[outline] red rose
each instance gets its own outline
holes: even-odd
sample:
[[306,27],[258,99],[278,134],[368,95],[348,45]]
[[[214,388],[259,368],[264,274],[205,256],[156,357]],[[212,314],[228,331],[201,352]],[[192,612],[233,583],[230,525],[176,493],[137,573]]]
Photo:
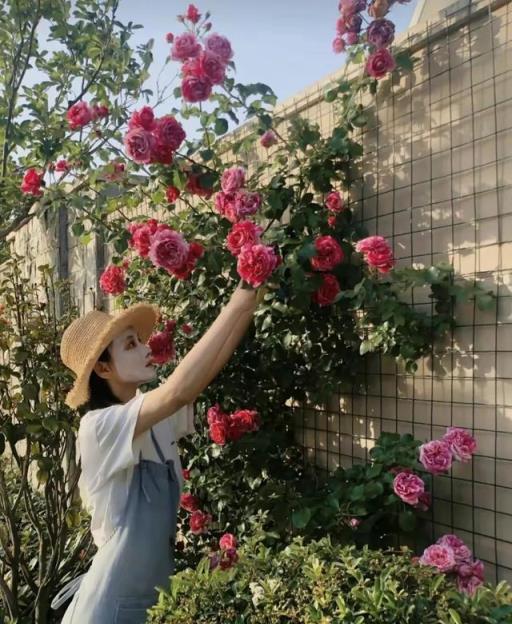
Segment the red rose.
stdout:
[[324,306],[332,304],[335,298],[340,291],[340,287],[337,278],[331,274],[323,274],[323,284],[313,293],[312,298],[314,302],[321,306]]
[[228,439],[228,417],[225,415],[224,419],[216,421],[210,424],[209,431],[210,437],[214,443],[221,445],[225,445]]
[[212,519],[211,515],[203,512],[199,510],[195,510],[191,515],[189,521],[191,531],[195,534],[205,533],[208,529],[208,525]]
[[99,280],[99,284],[102,290],[107,294],[118,295],[122,293],[126,288],[124,268],[116,265],[109,265],[103,272]]
[[316,256],[311,258],[311,264],[313,268],[319,271],[327,271],[331,270],[341,262],[342,262],[344,257],[342,249],[336,240],[331,235],[326,235],[317,238],[315,241],[315,247],[317,252]]
[[179,198],[180,194],[180,190],[177,188],[173,186],[169,186],[166,190],[166,197],[168,202],[171,203],[175,203],[178,198]]
[[207,421],[209,425],[215,422],[221,421],[226,415],[222,410],[218,402],[216,404],[208,409],[207,414]]
[[191,471],[188,469],[182,469],[182,473],[184,480],[188,481],[189,480],[190,480],[191,475]]
[[55,163],[54,170],[58,172],[66,172],[70,169],[71,165],[68,161],[64,159],[60,159]]
[[198,243],[193,242],[189,244],[189,250],[188,255],[186,260],[181,267],[178,267],[171,270],[172,274],[179,279],[187,279],[194,268],[195,268],[197,260],[201,257],[204,251],[203,246]]
[[170,147],[160,142],[155,138],[151,148],[151,163],[158,163],[162,164],[169,165],[173,162],[174,153]]
[[196,24],[199,20],[201,16],[196,6],[192,4],[189,4],[186,14],[185,13],[185,18],[194,24]]
[[240,409],[231,414],[231,422],[236,423],[236,427],[242,428],[242,433],[258,431],[261,423],[259,413],[255,410]]
[[160,267],[172,272],[173,270],[178,269],[183,266],[188,257],[189,247],[182,235],[166,226],[166,228],[159,229],[153,234],[149,251],[148,256],[155,266]]
[[189,493],[182,493],[180,500],[180,506],[184,509],[189,512],[193,512],[199,509],[199,499],[195,496]]
[[145,259],[148,255],[153,234],[157,231],[158,223],[155,219],[151,219],[144,223],[133,223],[128,225],[127,229],[131,232],[132,236],[128,242],[129,246],[135,248],[139,255]]
[[242,220],[232,226],[231,230],[226,237],[226,246],[231,253],[235,256],[239,255],[242,247],[247,244],[252,245],[260,242],[260,236],[263,232],[263,228],[248,220]]
[[338,213],[342,211],[344,207],[344,201],[342,197],[339,192],[333,191],[328,194],[325,200],[325,205],[329,211],[333,212]]
[[174,359],[176,354],[174,343],[170,334],[165,331],[157,332],[151,335],[148,341],[148,345],[151,349],[153,362],[157,364],[164,364]]
[[156,123],[153,110],[150,106],[144,106],[139,110],[133,112],[128,123],[128,128],[130,129],[140,127],[148,131],[152,131],[155,127]]
[[180,147],[186,136],[186,134],[181,124],[172,115],[167,115],[160,118],[156,121],[156,126],[154,131],[157,142],[169,147],[171,150],[176,151]]
[[170,58],[174,60],[184,62],[189,58],[197,56],[201,50],[201,46],[198,42],[196,37],[193,33],[187,32],[174,38],[173,45],[172,45]]
[[368,265],[377,269],[380,273],[385,273],[389,272],[395,263],[392,251],[387,241],[381,236],[371,236],[357,242],[356,247],[356,251],[363,254]]
[[190,325],[186,323],[181,326],[181,329],[185,334],[189,335],[192,331],[192,329]]
[[328,216],[327,221],[329,226],[334,229],[336,226],[336,218],[337,218],[335,214]]
[[259,244],[253,245],[245,245],[241,248],[237,263],[237,271],[241,278],[255,288],[259,287],[269,278],[272,273],[282,262],[282,258],[274,251],[273,247]]
[[30,194],[36,196],[42,195],[41,187],[43,180],[43,173],[38,173],[36,169],[30,168],[24,174],[21,186],[21,191],[25,194]]
[[78,102],[71,106],[66,113],[66,117],[68,121],[70,128],[73,130],[77,129],[86,125],[92,120],[92,112],[90,106],[85,102]]

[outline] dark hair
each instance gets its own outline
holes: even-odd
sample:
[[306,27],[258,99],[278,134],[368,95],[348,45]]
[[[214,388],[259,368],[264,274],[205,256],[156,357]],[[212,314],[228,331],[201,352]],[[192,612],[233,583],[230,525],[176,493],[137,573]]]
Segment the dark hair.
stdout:
[[[121,403],[120,399],[114,394],[107,380],[102,378],[93,370],[91,373],[89,380],[89,387],[90,397],[88,402],[84,404],[83,409],[84,413],[90,410],[98,409],[108,407],[114,404]],[[111,362],[111,355],[108,346],[101,354],[98,359],[98,361],[107,362]]]

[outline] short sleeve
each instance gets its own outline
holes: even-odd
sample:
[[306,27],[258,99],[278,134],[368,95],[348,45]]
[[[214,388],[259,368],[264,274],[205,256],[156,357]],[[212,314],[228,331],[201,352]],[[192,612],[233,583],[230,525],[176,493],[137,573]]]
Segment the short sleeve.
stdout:
[[97,413],[91,413],[84,433],[89,444],[96,443],[97,447],[95,455],[98,459],[95,470],[97,476],[96,483],[104,482],[116,473],[138,463],[138,456],[135,450],[133,436],[139,412],[146,393],[140,393],[124,404],[118,404],[98,410]]
[[194,420],[194,408],[193,403],[189,403],[181,408],[170,417],[173,424],[175,437],[178,440],[185,436],[193,434],[196,432]]

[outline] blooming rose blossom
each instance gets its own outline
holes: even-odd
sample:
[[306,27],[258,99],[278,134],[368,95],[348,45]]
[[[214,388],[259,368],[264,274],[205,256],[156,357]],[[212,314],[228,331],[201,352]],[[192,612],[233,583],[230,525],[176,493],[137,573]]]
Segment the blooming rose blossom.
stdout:
[[472,560],[472,553],[471,551],[462,540],[455,535],[451,534],[445,534],[437,540],[436,544],[439,544],[450,547],[453,551],[455,559],[457,565],[466,564]]
[[223,418],[211,423],[209,426],[209,431],[210,437],[215,444],[221,445],[225,445],[228,440],[229,425],[228,416],[224,414]]
[[259,193],[246,191],[244,188],[240,190],[232,193],[228,193],[221,191],[215,195],[215,206],[218,212],[226,218],[232,223],[236,223],[241,220],[256,213],[261,205],[261,197]]
[[71,167],[70,163],[65,159],[60,159],[55,163],[54,170],[57,172],[68,172]]
[[180,498],[180,506],[184,509],[189,512],[193,512],[199,509],[199,504],[200,502],[198,498],[190,493],[183,493]]
[[188,75],[183,79],[181,87],[184,100],[191,103],[206,101],[210,97],[212,90],[212,82],[206,76],[202,77],[197,77],[192,75]]
[[221,178],[221,186],[222,190],[226,193],[233,192],[237,191],[245,186],[245,169],[241,167],[232,167],[224,171]]
[[396,67],[396,63],[394,58],[387,48],[380,48],[368,57],[366,64],[366,70],[369,75],[375,78],[379,79],[385,76],[389,72],[393,71]]
[[170,333],[166,331],[160,331],[162,332],[157,332],[151,335],[148,341],[148,345],[151,349],[152,355],[152,361],[156,364],[164,364],[174,359],[176,354],[174,342]]
[[133,112],[128,122],[128,128],[130,129],[140,127],[148,131],[152,131],[155,127],[156,123],[154,114],[153,109],[149,106],[144,106],[139,110]]
[[425,549],[419,561],[422,565],[426,565],[435,567],[442,572],[451,572],[455,567],[456,563],[453,551],[449,546],[437,544],[433,544]]
[[180,194],[180,190],[177,188],[173,186],[169,186],[166,190],[166,198],[169,203],[175,203],[178,198],[179,198]]
[[247,433],[257,431],[259,428],[261,423],[259,415],[256,410],[245,410],[241,409],[234,412],[233,414],[229,415],[228,422],[228,440],[237,440]]
[[401,500],[410,505],[415,505],[419,503],[419,498],[424,491],[425,485],[422,479],[418,476],[412,473],[400,472],[395,477],[393,481],[393,488],[394,492]]
[[315,270],[322,271],[330,271],[343,261],[344,255],[339,243],[330,235],[325,235],[317,238],[314,242],[317,254],[310,259],[311,265]]
[[174,151],[178,150],[185,138],[186,134],[181,124],[172,115],[165,115],[157,120],[155,130],[154,130],[157,140],[167,146]]
[[171,271],[173,275],[179,279],[184,280],[188,278],[195,267],[198,259],[204,254],[204,247],[200,244],[192,241],[189,245],[189,250],[188,255],[185,261],[181,266],[176,268]]
[[99,278],[99,284],[104,293],[115,295],[118,295],[125,291],[126,285],[124,268],[116,265],[108,265]]
[[341,290],[337,278],[328,272],[327,274],[322,275],[323,281],[322,285],[312,294],[312,300],[320,306],[326,306],[332,304],[335,298]]
[[233,534],[229,533],[224,533],[221,537],[219,541],[219,545],[222,550],[226,550],[232,548],[234,548],[233,549],[237,547],[237,542],[236,538]]
[[43,178],[44,174],[39,172],[34,168],[30,168],[25,171],[23,178],[21,186],[21,190],[24,194],[28,194],[36,196],[42,195],[41,186],[43,182]]
[[198,55],[201,50],[201,46],[198,42],[196,36],[192,33],[186,32],[175,37],[171,50],[171,59],[174,60],[183,62],[190,58]]
[[347,32],[345,36],[345,40],[347,45],[354,45],[359,42],[359,37],[357,33],[355,32]]
[[238,255],[237,270],[241,278],[255,288],[259,287],[269,278],[272,273],[282,262],[282,258],[274,251],[273,247],[259,244],[253,245],[244,245]]
[[228,63],[233,55],[231,44],[227,38],[216,33],[209,34],[204,41],[205,49],[219,57],[224,63]]
[[145,259],[148,255],[151,243],[151,238],[158,229],[170,229],[164,224],[159,224],[157,220],[153,219],[149,219],[148,221],[141,223],[130,223],[125,227],[132,235],[128,242],[129,246],[136,249],[137,253]]
[[464,577],[458,576],[457,579],[457,587],[461,592],[465,593],[470,596],[474,594],[479,586],[483,584],[483,579],[475,575],[475,576]]
[[449,470],[452,464],[452,453],[449,444],[443,440],[433,440],[420,446],[419,460],[428,472],[435,474],[441,474]]
[[343,198],[339,192],[333,191],[328,194],[325,200],[325,205],[329,211],[337,213],[341,212],[344,208],[344,202]]
[[394,23],[386,19],[380,18],[373,21],[367,29],[367,36],[369,43],[378,48],[389,46],[394,39],[395,31],[395,27]]
[[189,60],[184,63],[182,70],[184,76],[193,76],[199,78],[206,78],[213,84],[221,84],[224,82],[226,75],[226,66],[220,58],[211,52],[202,51],[199,56]]
[[395,263],[392,250],[386,240],[380,236],[371,236],[359,241],[356,245],[356,251],[363,254],[367,263],[370,267],[375,268],[381,273],[385,273],[389,272]]
[[155,141],[154,135],[150,132],[141,127],[135,127],[127,131],[124,137],[124,145],[128,156],[137,163],[146,164],[151,163]]
[[203,512],[199,510],[195,510],[191,515],[189,519],[190,528],[193,534],[198,534],[205,533],[208,529],[208,525],[212,519],[211,515]]
[[148,256],[155,266],[164,268],[171,271],[180,267],[185,263],[188,257],[189,246],[181,234],[169,228],[155,232],[152,238]]
[[226,237],[226,246],[231,253],[235,256],[239,255],[242,247],[247,244],[255,244],[260,242],[260,237],[263,231],[263,228],[248,220],[242,220],[232,226],[231,230]]
[[353,14],[346,17],[345,20],[345,25],[347,33],[359,33],[361,29],[362,23],[362,19],[361,15],[357,14]]
[[269,129],[269,130],[265,131],[263,135],[262,134],[260,138],[260,142],[261,146],[267,149],[273,146],[273,145],[277,144],[278,140],[277,136],[273,130]]
[[210,426],[212,423],[220,421],[224,416],[228,416],[223,411],[218,402],[216,404],[209,408],[207,412],[207,421]]
[[88,124],[92,119],[92,112],[90,106],[85,102],[81,101],[72,105],[68,110],[66,114],[67,119],[70,127],[73,130],[80,128]]
[[451,452],[456,459],[462,462],[467,462],[471,460],[473,454],[477,447],[476,439],[468,432],[462,428],[452,427],[448,427],[447,431],[443,437],[443,440],[449,444]]

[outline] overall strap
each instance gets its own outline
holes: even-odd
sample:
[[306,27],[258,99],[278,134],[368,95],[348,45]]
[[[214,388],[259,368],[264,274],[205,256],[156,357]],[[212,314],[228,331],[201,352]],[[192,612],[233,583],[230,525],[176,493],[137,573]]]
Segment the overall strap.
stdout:
[[162,463],[166,463],[166,459],[163,453],[154,433],[153,428],[150,429],[150,430],[153,443],[157,453]]

